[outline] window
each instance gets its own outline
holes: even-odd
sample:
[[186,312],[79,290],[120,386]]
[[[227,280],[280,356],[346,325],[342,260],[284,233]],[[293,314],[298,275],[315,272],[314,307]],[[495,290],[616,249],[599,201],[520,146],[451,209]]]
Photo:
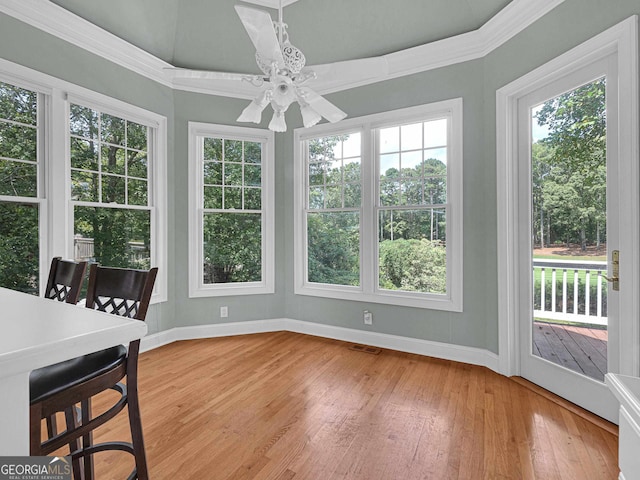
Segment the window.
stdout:
[[56,256],[95,261],[107,266],[142,268],[157,266],[160,271],[151,302],[165,301],[167,296],[166,199],[166,118],[156,114],[4,60],[0,59],[0,232],[0,286],[37,294],[46,283],[51,257]]
[[457,311],[462,311],[462,102],[458,99],[372,116],[346,120],[337,125],[322,125],[295,132],[297,177],[296,208],[296,293],[301,294]]
[[69,120],[71,197],[73,207],[74,229],[74,255],[76,260],[87,260],[114,267],[147,269],[151,268],[151,234],[152,212],[150,202],[150,191],[149,140],[154,131],[147,126],[116,116],[107,114],[91,108],[71,103]]
[[0,259],[0,286],[35,294],[39,292],[40,249],[39,234],[41,193],[39,178],[41,171],[40,141],[42,129],[42,119],[39,113],[42,102],[41,95],[34,91],[7,83],[0,82]]
[[273,133],[264,130],[196,123],[191,122],[189,126],[190,138],[189,154],[190,170],[190,297],[204,296],[272,293],[274,288],[273,197]]

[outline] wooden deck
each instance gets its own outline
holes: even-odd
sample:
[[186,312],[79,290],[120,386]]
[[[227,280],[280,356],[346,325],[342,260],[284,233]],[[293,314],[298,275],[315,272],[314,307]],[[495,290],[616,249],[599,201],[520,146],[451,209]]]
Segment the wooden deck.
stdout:
[[607,340],[608,334],[607,330],[538,322],[534,322],[533,348],[534,354],[560,365],[600,381],[604,381],[604,376],[607,371]]

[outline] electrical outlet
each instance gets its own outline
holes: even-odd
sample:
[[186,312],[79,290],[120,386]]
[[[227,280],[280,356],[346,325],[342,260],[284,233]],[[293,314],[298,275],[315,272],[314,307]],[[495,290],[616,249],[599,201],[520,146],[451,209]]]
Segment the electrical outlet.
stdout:
[[223,318],[227,318],[228,316],[228,307],[226,306],[221,306],[220,309],[220,317]]
[[372,313],[366,310],[363,313],[363,320],[365,325],[372,325]]

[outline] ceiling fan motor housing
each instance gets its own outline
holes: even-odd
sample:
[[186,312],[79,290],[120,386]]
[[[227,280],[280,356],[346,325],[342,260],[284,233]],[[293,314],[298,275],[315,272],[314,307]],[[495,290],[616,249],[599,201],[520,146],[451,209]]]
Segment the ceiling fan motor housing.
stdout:
[[296,74],[300,72],[304,67],[306,63],[306,59],[304,55],[298,48],[287,42],[282,47],[282,52],[285,66],[291,73]]

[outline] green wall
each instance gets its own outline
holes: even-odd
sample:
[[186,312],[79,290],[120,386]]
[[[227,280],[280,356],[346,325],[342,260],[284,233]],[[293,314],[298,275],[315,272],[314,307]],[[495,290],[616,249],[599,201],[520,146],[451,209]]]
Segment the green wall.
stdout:
[[[484,58],[329,95],[330,100],[354,117],[462,96],[464,104],[464,312],[456,313],[293,295],[293,128],[301,125],[299,114],[295,110],[287,114],[289,132],[276,135],[276,291],[273,295],[222,297],[189,299],[187,280],[187,225],[188,211],[187,126],[189,121],[233,124],[247,101],[170,90],[10,18],[0,14],[0,57],[19,63],[167,116],[169,120],[169,302],[155,307],[150,315],[150,331],[155,332],[174,327],[284,317],[364,330],[361,310],[373,311],[374,325],[366,330],[498,351],[497,297],[496,204],[495,94],[496,90],[629,16],[640,13],[639,0],[566,0],[563,4]],[[218,312],[221,305],[229,306],[229,319],[220,319]]]

